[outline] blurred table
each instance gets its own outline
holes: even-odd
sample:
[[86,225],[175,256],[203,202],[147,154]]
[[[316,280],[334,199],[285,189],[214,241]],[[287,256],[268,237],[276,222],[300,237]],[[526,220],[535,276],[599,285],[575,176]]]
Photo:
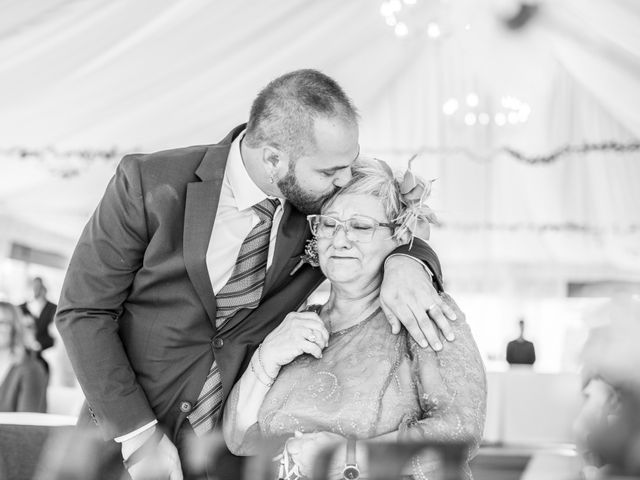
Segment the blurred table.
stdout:
[[577,480],[581,479],[580,472],[582,465],[580,457],[574,452],[566,451],[568,452],[538,452],[531,458],[520,480]]
[[0,413],[0,480],[28,480],[32,479],[46,441],[53,432],[60,432],[66,429],[73,429],[77,418],[70,416],[45,414],[39,413]]
[[556,373],[539,372],[527,367],[520,368],[516,367],[505,371],[487,373],[488,389],[487,415],[483,440],[491,444],[510,445],[547,445],[568,444],[573,442],[572,424],[580,408],[581,396],[581,380],[579,374],[570,372]]

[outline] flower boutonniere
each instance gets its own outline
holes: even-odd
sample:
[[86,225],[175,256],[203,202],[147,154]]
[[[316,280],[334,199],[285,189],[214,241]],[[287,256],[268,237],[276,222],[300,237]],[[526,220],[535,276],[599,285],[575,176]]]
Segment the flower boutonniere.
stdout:
[[315,268],[319,266],[317,244],[317,240],[315,236],[306,242],[304,254],[300,256],[300,260],[293,269],[290,274],[292,277],[304,264],[308,264]]

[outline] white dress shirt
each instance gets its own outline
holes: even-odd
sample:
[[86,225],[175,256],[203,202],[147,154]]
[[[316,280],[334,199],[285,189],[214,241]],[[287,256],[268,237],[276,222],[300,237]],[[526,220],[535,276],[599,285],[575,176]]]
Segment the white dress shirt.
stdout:
[[[206,256],[207,266],[214,293],[218,293],[231,276],[241,247],[244,240],[253,227],[258,224],[259,218],[252,206],[266,199],[267,195],[259,189],[251,179],[244,165],[240,150],[240,142],[244,134],[240,134],[232,143],[225,171],[215,220]],[[269,244],[267,270],[272,263],[277,233],[283,210],[283,199],[279,199],[280,203],[274,214]]]

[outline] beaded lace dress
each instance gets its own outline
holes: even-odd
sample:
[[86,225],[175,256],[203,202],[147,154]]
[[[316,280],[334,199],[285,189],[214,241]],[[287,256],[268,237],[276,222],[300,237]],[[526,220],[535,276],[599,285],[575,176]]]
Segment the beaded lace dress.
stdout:
[[[486,406],[486,378],[481,358],[468,326],[464,320],[450,322],[457,338],[438,353],[419,347],[405,331],[396,336],[392,334],[384,313],[379,307],[355,325],[332,333],[320,360],[305,354],[282,368],[275,382],[267,394],[259,411],[257,427],[263,438],[280,438],[292,436],[296,430],[304,433],[324,431],[365,439],[398,430],[400,440],[470,440],[474,443],[469,457],[475,454],[483,430]],[[429,478],[430,466],[418,457],[412,461],[412,473],[415,479]],[[470,470],[465,466],[466,478],[471,478]]]

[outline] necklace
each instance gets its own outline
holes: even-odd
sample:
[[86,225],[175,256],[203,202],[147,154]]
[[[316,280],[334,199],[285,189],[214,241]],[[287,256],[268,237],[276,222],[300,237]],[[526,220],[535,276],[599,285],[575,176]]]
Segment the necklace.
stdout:
[[333,335],[344,334],[356,327],[367,321],[376,314],[379,309],[381,308],[378,301],[375,301],[366,307],[355,317],[356,321],[345,327],[334,330],[332,316],[333,318],[333,312],[324,309],[325,305],[321,307],[320,311],[325,313],[328,324],[329,335]]

